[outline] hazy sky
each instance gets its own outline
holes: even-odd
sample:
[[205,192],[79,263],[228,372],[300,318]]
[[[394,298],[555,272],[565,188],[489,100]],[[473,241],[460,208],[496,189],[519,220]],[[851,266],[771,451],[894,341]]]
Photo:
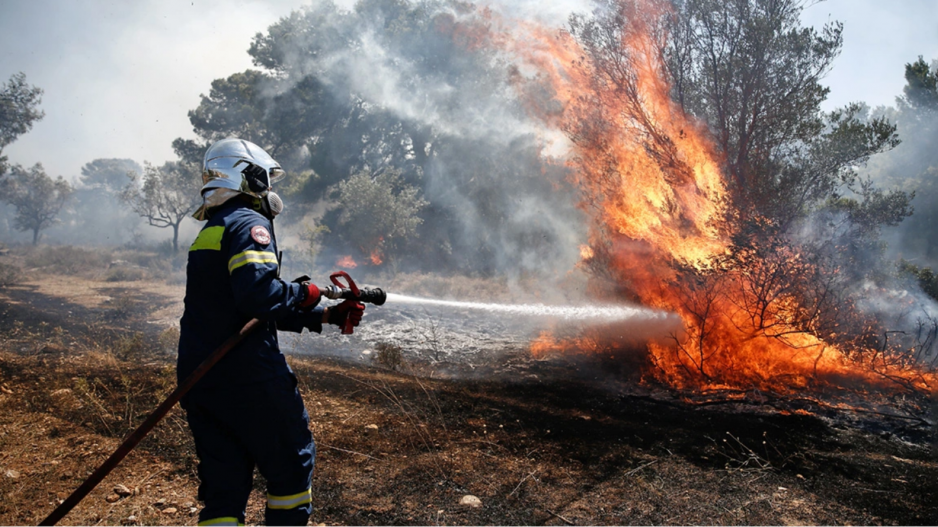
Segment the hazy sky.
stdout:
[[[177,137],[194,137],[186,113],[199,103],[199,94],[208,92],[212,80],[252,67],[247,51],[252,37],[306,1],[300,0],[158,0],[140,1],[0,0],[0,83],[19,71],[26,73],[28,82],[44,89],[42,108],[47,115],[33,130],[5,150],[11,161],[28,165],[41,161],[51,175],[78,176],[81,165],[96,158],[117,157],[160,163],[173,157],[170,142]],[[872,105],[891,105],[902,89],[904,65],[922,55],[928,60],[938,59],[938,0],[830,0],[805,10],[805,23],[818,26],[831,19],[845,22],[845,46],[826,82],[832,89],[827,109],[853,101],[864,101]],[[497,0],[516,9],[536,8],[540,15],[560,21],[573,6],[586,5],[586,0]],[[353,0],[340,0],[335,3],[348,7]]]

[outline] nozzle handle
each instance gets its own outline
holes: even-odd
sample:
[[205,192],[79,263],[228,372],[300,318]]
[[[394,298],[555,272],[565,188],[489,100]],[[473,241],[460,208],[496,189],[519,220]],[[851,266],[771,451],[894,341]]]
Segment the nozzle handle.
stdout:
[[[343,271],[338,271],[331,274],[330,279],[333,284],[341,288],[346,288],[350,289],[355,297],[360,296],[360,292],[357,286],[347,272]],[[343,285],[339,280],[339,278],[345,278],[347,283]]]
[[[360,296],[360,291],[355,283],[346,271],[336,271],[330,277],[331,282],[338,287],[349,289],[356,298]],[[341,334],[352,334],[354,328],[348,315],[341,326]],[[339,278],[345,278],[347,284],[342,284]],[[346,302],[353,301],[351,300],[346,300]]]

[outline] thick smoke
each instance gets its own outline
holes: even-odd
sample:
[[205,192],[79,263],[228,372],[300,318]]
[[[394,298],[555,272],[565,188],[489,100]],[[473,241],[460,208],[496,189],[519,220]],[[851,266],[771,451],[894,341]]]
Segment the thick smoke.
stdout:
[[895,107],[879,107],[872,111],[874,115],[886,117],[896,125],[899,139],[903,142],[892,150],[874,157],[863,173],[884,188],[896,188],[909,192],[916,192],[913,202],[914,214],[895,228],[889,229],[885,232],[890,257],[901,258],[920,266],[938,268],[938,187],[938,151],[935,147],[938,142],[938,95],[935,88],[934,81],[938,75],[938,59],[928,64],[920,57],[918,61],[907,65],[906,77],[907,83],[903,95],[897,96]]
[[[372,126],[350,141],[329,147],[349,127],[333,127],[311,148],[316,156],[334,148],[333,157],[347,156],[355,147],[364,150],[357,165],[335,165],[346,171],[403,169],[408,182],[421,188],[430,205],[425,212],[414,260],[404,263],[430,271],[437,263],[441,269],[514,275],[532,272],[557,276],[575,267],[579,246],[586,238],[583,214],[576,208],[577,195],[567,182],[567,170],[560,161],[552,162],[547,152],[563,151],[567,140],[557,131],[549,131],[527,115],[512,80],[518,74],[508,58],[486,42],[488,26],[483,10],[452,2],[426,2],[397,10],[371,2],[360,2],[353,13],[344,13],[328,2],[319,2],[281,22],[308,30],[307,34],[276,40],[277,82],[269,83],[263,95],[273,102],[313,78],[338,105],[353,104]],[[342,254],[341,242],[327,237],[325,253]],[[414,150],[403,157],[388,153],[403,141]],[[516,5],[507,11],[526,14],[534,5]],[[568,13],[551,16],[557,23]]]

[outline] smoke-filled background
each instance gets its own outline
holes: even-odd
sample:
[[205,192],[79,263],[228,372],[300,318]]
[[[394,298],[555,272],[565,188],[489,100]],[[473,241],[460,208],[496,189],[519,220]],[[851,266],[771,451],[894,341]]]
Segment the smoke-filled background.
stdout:
[[[13,55],[0,62],[12,75],[4,88],[10,102],[3,149],[7,189],[0,233],[9,241],[147,247],[166,253],[178,272],[198,224],[189,217],[197,205],[200,162],[208,144],[227,137],[242,137],[266,148],[291,174],[278,189],[288,206],[277,222],[292,271],[347,268],[364,274],[414,272],[508,278],[510,284],[537,276],[544,291],[569,282],[572,272],[587,276],[594,293],[681,314],[688,333],[669,346],[649,344],[650,359],[669,385],[738,386],[760,377],[843,376],[844,361],[859,364],[890,355],[885,374],[921,388],[910,368],[935,363],[937,277],[932,273],[936,171],[934,116],[938,106],[933,4],[912,1],[886,17],[874,4],[755,0],[733,2],[634,0],[559,3],[361,0],[356,2],[264,3],[96,4],[96,11],[56,5],[4,6]],[[33,48],[22,29],[37,27],[62,36]],[[787,366],[767,374],[762,367],[780,357]],[[890,52],[871,64],[870,44]],[[538,349],[565,348],[545,336]],[[843,84],[828,89],[827,76]]]
[[[572,252],[585,234],[559,165],[544,163],[551,154],[563,155],[564,138],[533,123],[518,104],[504,61],[446,32],[445,19],[473,16],[477,7],[438,3],[402,4],[345,0],[337,3],[279,1],[251,2],[67,3],[47,2],[7,3],[1,6],[5,53],[0,62],[5,77],[22,70],[28,82],[44,90],[41,107],[46,115],[32,130],[2,150],[13,162],[28,166],[40,161],[51,176],[63,175],[80,189],[61,214],[62,223],[43,231],[43,241],[106,244],[166,240],[166,231],[150,228],[101,190],[117,192],[126,182],[121,173],[174,160],[173,140],[180,137],[198,142],[228,135],[243,135],[274,148],[296,173],[315,172],[300,194],[288,201],[292,213],[284,223],[301,224],[298,208],[322,199],[330,186],[359,170],[400,170],[403,183],[418,187],[427,203],[420,211],[419,261],[441,261],[448,267],[489,272],[532,268],[569,269],[578,256]],[[829,76],[833,91],[825,104],[828,110],[856,100],[893,115],[909,139],[877,167],[915,157],[911,150],[927,152],[928,136],[915,130],[913,120],[893,98],[903,95],[903,65],[923,55],[927,61],[938,55],[938,43],[930,31],[935,7],[928,2],[909,2],[886,9],[874,2],[826,2],[809,6],[802,15],[805,25],[819,26],[830,20],[846,21],[843,52]],[[491,7],[506,16],[563,28],[571,12],[589,13],[595,5],[583,0],[559,2],[497,2]],[[331,228],[321,239],[324,251],[347,252],[356,249],[332,216],[307,222]],[[924,161],[897,171],[907,187],[930,165]],[[3,230],[5,239],[28,241],[30,232],[19,233],[6,219]],[[930,243],[907,241],[904,256],[915,259]],[[919,205],[917,216],[906,224],[928,225],[927,206]],[[385,251],[414,254],[413,247],[399,248],[391,238]],[[192,238],[198,224],[182,221],[183,237]],[[293,114],[291,108],[311,100],[318,106]],[[285,39],[282,32],[298,25],[304,30]],[[916,205],[926,197],[920,189]]]

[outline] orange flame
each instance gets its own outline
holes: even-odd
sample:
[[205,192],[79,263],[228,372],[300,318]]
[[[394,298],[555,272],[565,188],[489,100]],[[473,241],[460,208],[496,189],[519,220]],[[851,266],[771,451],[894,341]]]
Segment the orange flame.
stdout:
[[352,269],[357,268],[358,265],[355,261],[351,256],[352,255],[348,255],[340,258],[336,261],[336,266],[343,268]]
[[380,236],[374,248],[371,252],[369,258],[372,265],[377,266],[382,264],[384,260],[383,250],[382,249],[384,242],[384,237]]
[[[698,390],[759,388],[788,392],[820,381],[880,384],[883,376],[858,367],[845,352],[798,324],[800,306],[796,297],[781,293],[771,300],[771,307],[756,321],[743,306],[754,302],[753,293],[745,287],[745,276],[730,276],[704,284],[680,284],[679,266],[687,266],[702,271],[712,267],[716,258],[727,253],[730,236],[725,185],[720,160],[704,126],[685,114],[671,99],[661,52],[665,36],[659,23],[668,12],[668,4],[660,0],[622,0],[624,26],[620,28],[622,60],[611,65],[583,59],[589,55],[569,33],[552,31],[529,23],[500,21],[488,11],[484,12],[485,25],[453,32],[474,48],[489,45],[507,51],[517,59],[513,81],[531,113],[552,129],[564,130],[574,146],[568,165],[572,170],[572,181],[582,192],[582,207],[592,218],[590,241],[579,249],[585,263],[602,262],[643,304],[680,313],[687,333],[673,338],[673,345],[650,343],[646,346],[657,379],[674,387]],[[547,332],[530,344],[532,355],[540,358],[553,353],[569,353],[571,341],[559,341]],[[926,390],[921,374],[895,368],[888,372]],[[574,340],[579,352],[601,353],[602,347],[585,338]]]

